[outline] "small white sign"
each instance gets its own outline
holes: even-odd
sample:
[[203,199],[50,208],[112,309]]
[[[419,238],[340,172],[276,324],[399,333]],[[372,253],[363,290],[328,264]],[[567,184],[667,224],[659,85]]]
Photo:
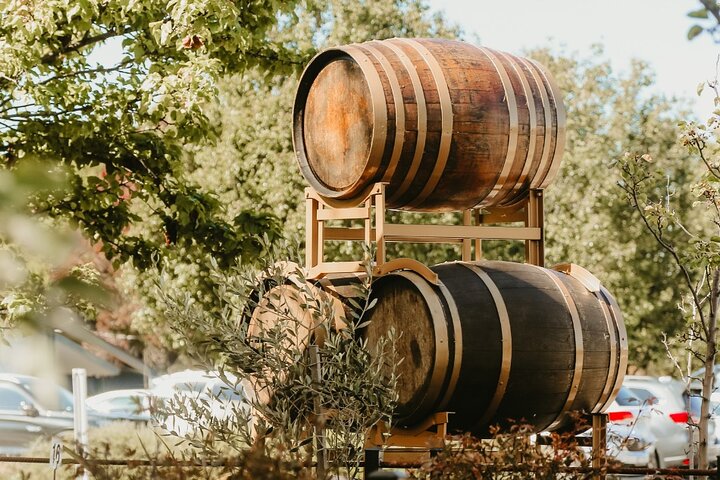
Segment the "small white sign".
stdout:
[[61,465],[62,461],[62,443],[60,439],[56,437],[53,437],[52,442],[50,455],[49,460],[49,465],[52,470],[56,470]]

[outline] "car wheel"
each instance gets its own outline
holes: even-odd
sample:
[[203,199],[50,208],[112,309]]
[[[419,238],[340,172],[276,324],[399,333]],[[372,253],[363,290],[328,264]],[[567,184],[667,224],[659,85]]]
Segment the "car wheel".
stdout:
[[[657,452],[655,450],[650,456],[649,461],[647,467],[649,469],[654,469],[661,468],[660,463],[659,456]],[[652,479],[656,478],[655,475],[651,474],[652,475],[648,475],[644,478],[648,479]]]

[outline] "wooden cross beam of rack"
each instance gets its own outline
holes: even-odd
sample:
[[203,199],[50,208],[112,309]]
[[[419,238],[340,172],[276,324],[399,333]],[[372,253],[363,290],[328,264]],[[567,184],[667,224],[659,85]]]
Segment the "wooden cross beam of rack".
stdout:
[[[482,259],[482,240],[513,240],[525,242],[526,262],[540,266],[544,265],[543,190],[531,190],[525,200],[511,208],[495,208],[485,211],[479,209],[463,210],[463,225],[388,224],[385,205],[385,183],[376,183],[362,201],[351,204],[324,198],[311,188],[306,188],[306,265],[309,278],[318,278],[331,273],[365,272],[363,261],[325,262],[324,248],[326,241],[363,241],[366,245],[375,247],[374,267],[379,274],[386,269],[386,243],[391,242],[434,243],[453,243],[461,245],[461,260],[466,261]],[[345,227],[330,226],[325,223],[337,220],[361,220],[363,227]],[[523,222],[523,226],[502,225],[502,224]],[[416,263],[409,259],[401,259],[406,262]]]

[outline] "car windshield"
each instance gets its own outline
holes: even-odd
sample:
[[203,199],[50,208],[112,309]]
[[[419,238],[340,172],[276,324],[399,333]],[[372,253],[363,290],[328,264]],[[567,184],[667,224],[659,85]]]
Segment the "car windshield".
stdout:
[[38,404],[43,409],[54,411],[65,411],[69,412],[73,411],[73,398],[69,391],[53,383],[43,380],[31,378],[20,378],[20,384],[23,389],[27,391]]
[[[686,397],[687,408],[690,414],[694,417],[699,418],[701,411],[702,398],[698,395],[690,395]],[[711,414],[713,414],[712,410],[713,406],[711,406]]]
[[640,406],[642,403],[642,401],[634,391],[630,389],[625,387],[621,387],[616,398],[617,404],[621,406]]
[[633,387],[632,389],[635,393],[638,398],[644,403],[650,405],[656,404],[658,401],[657,397],[653,393],[646,389],[638,387]]

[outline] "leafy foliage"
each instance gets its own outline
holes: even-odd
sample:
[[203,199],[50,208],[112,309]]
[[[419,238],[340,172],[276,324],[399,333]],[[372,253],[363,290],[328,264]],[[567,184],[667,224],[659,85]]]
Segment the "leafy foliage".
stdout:
[[[214,144],[200,142],[185,146],[188,156],[185,166],[189,180],[206,191],[212,191],[225,210],[224,217],[228,222],[244,212],[270,212],[279,220],[265,228],[256,228],[247,233],[272,233],[276,224],[281,229],[283,238],[290,239],[304,235],[304,189],[306,184],[299,172],[293,151],[291,133],[291,113],[298,77],[295,73],[277,74],[260,66],[220,79],[217,100],[207,103],[204,108],[209,127],[218,135]],[[285,45],[294,45],[301,52],[314,52],[328,46],[396,36],[457,36],[459,31],[445,23],[441,16],[429,16],[427,6],[423,1],[409,0],[351,2],[335,0],[330,2],[305,1],[272,34],[272,40]],[[194,255],[190,248],[178,248],[162,262],[164,284],[177,288],[183,288],[208,309],[213,310],[218,303],[213,293],[215,286],[207,273],[211,269],[208,255]],[[144,307],[135,314],[135,322],[138,329],[147,335],[158,334],[165,345],[174,348],[180,347],[184,342],[164,327],[167,323],[156,306],[153,274],[127,269],[125,282],[129,291],[140,290]],[[362,256],[362,249],[342,244],[329,254]],[[249,249],[241,256],[243,264],[265,255],[266,251]],[[163,228],[158,222],[146,221],[143,226],[149,233]]]
[[[707,467],[708,423],[710,416],[710,392],[714,390],[714,369],[717,352],[717,316],[720,293],[720,210],[720,170],[717,128],[720,123],[720,112],[716,111],[706,123],[683,122],[682,143],[702,166],[696,178],[679,185],[693,201],[692,206],[684,211],[676,208],[676,191],[661,190],[665,183],[666,173],[658,169],[651,154],[627,154],[619,166],[621,177],[620,185],[626,194],[629,203],[641,218],[643,226],[657,244],[659,250],[665,252],[679,271],[678,289],[682,294],[681,313],[684,321],[678,336],[685,348],[704,368],[702,379],[702,398],[699,441],[700,467]],[[689,382],[688,376],[693,367],[689,364],[686,371],[679,372]]]
[[720,38],[720,7],[716,2],[709,0],[697,0],[700,4],[700,8],[688,12],[687,16],[699,22],[690,27],[687,33],[688,40],[693,40],[704,32],[708,33],[716,43]]
[[[656,247],[654,240],[646,235],[639,215],[627,207],[624,192],[617,187],[611,166],[629,149],[647,152],[657,159],[657,167],[665,179],[658,191],[670,190],[678,211],[686,212],[692,204],[693,196],[680,187],[698,172],[687,151],[675,141],[680,132],[676,124],[687,114],[682,103],[648,91],[653,82],[653,73],[645,63],[635,61],[627,75],[616,74],[599,48],[591,58],[553,54],[545,49],[528,53],[552,71],[564,96],[567,112],[567,142],[561,170],[545,194],[546,263],[574,262],[590,270],[618,300],[628,329],[630,365],[662,372],[671,368],[662,341],[662,332],[673,335],[682,330],[682,321],[676,307],[680,299],[677,289],[679,271],[670,258]],[[502,250],[507,259],[513,251]],[[495,255],[497,251],[488,251],[488,256]]]
[[312,435],[323,435],[325,443],[313,445],[315,452],[323,451],[329,460],[330,471],[339,475],[341,468],[354,478],[361,460],[365,431],[379,420],[390,421],[395,401],[395,366],[398,362],[393,349],[393,332],[372,346],[361,336],[365,311],[373,306],[368,301],[370,275],[360,280],[342,302],[305,279],[300,268],[288,272],[287,263],[271,262],[265,264],[263,271],[234,269],[224,272],[216,271],[219,298],[222,302],[220,314],[212,314],[181,292],[161,291],[167,314],[178,330],[193,333],[189,349],[198,361],[217,368],[228,390],[242,394],[243,390],[253,392],[246,406],[237,406],[229,415],[218,418],[204,401],[187,401],[179,398],[169,404],[168,412],[198,426],[184,434],[188,443],[214,457],[225,450],[242,453],[250,446],[263,449],[269,455],[279,452],[294,462],[312,462]]
[[412,478],[429,480],[452,479],[514,480],[515,479],[550,480],[558,478],[578,479],[587,477],[585,473],[568,473],[566,467],[589,467],[589,459],[572,434],[563,434],[553,433],[548,437],[549,445],[540,447],[533,440],[531,428],[521,424],[515,424],[507,431],[494,430],[492,441],[478,440],[468,436],[464,436],[449,444],[445,450],[421,468]]
[[[139,267],[149,266],[152,256],[172,244],[199,250],[222,259],[232,258],[253,248],[247,229],[272,230],[268,217],[257,211],[227,221],[221,217],[222,205],[210,194],[187,181],[183,172],[185,142],[203,142],[212,132],[201,106],[215,96],[219,76],[256,66],[275,71],[289,70],[303,58],[303,52],[269,40],[267,34],[283,15],[292,14],[293,2],[254,1],[246,2],[168,0],[164,2],[131,0],[30,2],[9,0],[0,3],[0,156],[6,168],[35,159],[49,166],[64,165],[70,174],[69,191],[42,204],[42,211],[69,219],[94,241],[101,241],[106,255],[118,262],[133,258]],[[101,56],[108,43],[122,52],[113,64],[103,63]],[[157,230],[128,230],[132,225],[154,219]],[[248,229],[234,228],[241,221]],[[141,218],[137,203],[145,207]]]
[[67,192],[67,176],[65,170],[42,168],[34,163],[27,162],[13,171],[0,170],[0,329],[7,329],[22,323],[26,326],[41,326],[46,319],[67,314],[62,309],[67,305],[73,305],[82,313],[92,313],[100,306],[110,307],[111,302],[107,292],[99,282],[95,271],[87,265],[69,262],[78,245],[77,236],[63,225],[52,221],[45,215],[37,214],[39,207]]

